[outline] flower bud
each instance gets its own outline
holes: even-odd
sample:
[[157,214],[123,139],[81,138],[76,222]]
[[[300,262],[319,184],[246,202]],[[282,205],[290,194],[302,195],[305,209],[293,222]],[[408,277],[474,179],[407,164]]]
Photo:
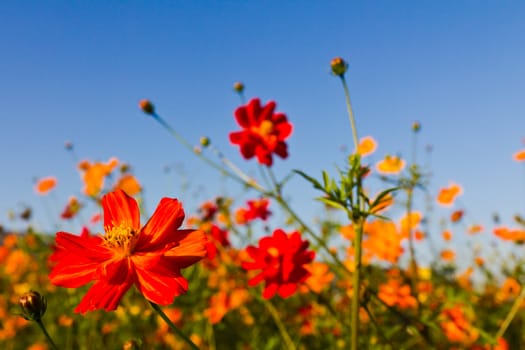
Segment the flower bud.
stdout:
[[236,91],[238,93],[243,93],[244,89],[244,84],[240,82],[235,82],[233,86],[234,91]]
[[346,71],[347,71],[348,65],[341,57],[337,57],[331,60],[331,65],[332,73],[337,76],[343,77]]
[[210,145],[210,141],[211,142],[209,138],[204,136],[200,138],[200,145],[205,148]]
[[139,106],[145,114],[152,115],[155,113],[154,106],[149,100],[145,99],[144,99],[139,102]]
[[421,124],[417,121],[415,121],[412,125],[412,130],[415,132],[419,132],[421,128]]
[[41,319],[45,312],[47,308],[47,302],[45,297],[41,296],[39,292],[33,291],[29,291],[21,296],[19,299],[19,304],[22,310],[22,315],[26,320],[30,320],[37,321]]

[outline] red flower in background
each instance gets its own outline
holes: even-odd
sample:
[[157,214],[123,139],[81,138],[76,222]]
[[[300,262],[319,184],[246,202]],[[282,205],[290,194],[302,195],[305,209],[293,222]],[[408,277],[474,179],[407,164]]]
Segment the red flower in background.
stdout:
[[273,162],[272,155],[274,153],[284,159],[288,156],[287,145],[285,141],[291,134],[293,129],[292,124],[288,122],[285,114],[281,113],[273,113],[277,103],[273,101],[269,101],[265,106],[261,106],[259,99],[252,99],[244,106],[237,108],[234,114],[237,122],[243,130],[231,133],[229,135],[231,143],[239,145],[241,153],[245,159],[252,159],[255,155],[260,163],[271,167]]
[[235,214],[237,223],[241,224],[245,224],[255,220],[256,219],[260,219],[266,221],[271,214],[271,211],[268,210],[269,202],[268,198],[261,198],[247,201],[248,208],[239,208]]
[[268,299],[272,297],[277,293],[284,298],[291,296],[297,289],[299,284],[303,282],[310,276],[310,272],[304,266],[314,260],[315,255],[315,251],[307,251],[310,242],[301,239],[300,233],[296,231],[287,235],[281,228],[274,231],[272,236],[262,238],[259,242],[259,247],[248,246],[246,250],[248,254],[254,261],[242,261],[242,267],[247,270],[263,270],[248,281],[250,286],[254,286],[265,280],[265,286],[263,294],[264,298]]
[[85,235],[79,236],[64,232],[57,232],[55,250],[50,259],[53,267],[49,277],[54,285],[70,288],[76,288],[95,281],[74,311],[81,313],[98,309],[115,310],[121,298],[132,285],[136,286],[146,299],[157,304],[164,305],[172,303],[174,297],[187,291],[188,282],[181,274],[180,270],[197,262],[205,256],[206,239],[202,231],[188,229],[184,230],[179,229],[184,219],[184,212],[181,204],[177,199],[163,198],[149,221],[141,228],[139,208],[136,201],[120,189],[103,196],[103,202],[105,236],[95,236]]

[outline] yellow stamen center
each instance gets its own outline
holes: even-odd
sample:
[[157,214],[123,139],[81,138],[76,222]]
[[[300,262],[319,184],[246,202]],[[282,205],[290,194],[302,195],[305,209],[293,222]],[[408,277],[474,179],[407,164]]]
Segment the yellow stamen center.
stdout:
[[269,120],[264,120],[259,126],[257,131],[261,136],[266,137],[270,135],[273,132],[274,128],[274,124]]
[[279,256],[279,250],[275,247],[270,247],[267,251],[269,255],[270,255],[275,258]]
[[128,225],[119,225],[106,230],[104,237],[104,239],[107,245],[114,248],[121,248],[127,253],[131,253],[132,251],[134,241],[133,239],[136,235],[136,231]]

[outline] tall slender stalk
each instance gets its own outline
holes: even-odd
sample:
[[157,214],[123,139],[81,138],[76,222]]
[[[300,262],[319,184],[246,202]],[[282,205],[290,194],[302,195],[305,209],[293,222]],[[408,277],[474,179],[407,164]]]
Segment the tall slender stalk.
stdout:
[[38,320],[35,320],[39,327],[42,331],[53,349],[56,350],[58,350],[58,348],[47,331],[41,319],[36,319]]
[[[351,327],[351,350],[358,350],[359,330],[359,312],[361,301],[360,296],[362,253],[362,238],[366,217],[363,216],[364,206],[361,196],[362,190],[362,182],[360,178],[357,179],[357,187],[355,192],[358,203],[359,216],[353,215],[355,213],[347,212],[354,225],[354,230],[355,234],[353,243],[354,247],[354,268],[352,282]],[[357,155],[358,151],[359,142],[356,124],[351,102],[349,89],[343,74],[338,75],[341,79],[345,96],[345,100],[351,126],[355,152]]]
[[185,335],[180,329],[173,324],[173,323],[162,310],[158,305],[150,301],[151,302],[149,302],[152,307],[159,315],[170,328],[173,331],[189,345],[191,349],[195,350],[199,350],[198,346],[194,343],[192,342],[190,338]]

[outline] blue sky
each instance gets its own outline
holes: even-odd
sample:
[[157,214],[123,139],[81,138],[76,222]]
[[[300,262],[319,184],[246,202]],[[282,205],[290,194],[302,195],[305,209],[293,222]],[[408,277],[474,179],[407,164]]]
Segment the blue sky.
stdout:
[[[142,97],[152,99],[163,118],[195,144],[203,134],[247,172],[257,174],[254,160],[245,163],[228,141],[228,133],[237,129],[231,112],[241,103],[232,90],[233,81],[245,82],[247,96],[277,101],[279,111],[285,112],[295,128],[289,143],[290,157],[286,161],[276,160],[274,168],[281,177],[291,169],[301,169],[313,175],[343,165],[342,145],[352,149],[351,133],[340,82],[329,74],[329,61],[339,55],[349,62],[348,80],[360,136],[372,135],[380,142],[374,161],[388,153],[408,156],[411,148],[410,127],[415,119],[421,122],[420,146],[433,145],[431,192],[453,180],[465,188],[460,202],[467,211],[467,219],[491,226],[491,214],[497,210],[508,224],[514,214],[525,210],[525,185],[523,167],[512,160],[512,154],[524,146],[525,126],[523,95],[525,88],[525,4],[517,1],[135,1],[124,2],[110,1],[4,1],[0,3],[0,86],[1,116],[0,161],[4,169],[0,186],[0,224],[9,227],[16,224],[7,220],[7,212],[27,204],[34,207],[36,227],[50,228],[49,211],[59,211],[70,194],[80,194],[81,182],[70,154],[64,150],[64,142],[71,141],[79,158],[104,161],[113,156],[130,163],[145,188],[146,204],[151,211],[162,196],[180,196],[190,210],[202,199],[228,192],[236,196],[242,191],[199,162],[158,125],[138,110],[137,103]],[[317,207],[307,203],[317,194],[302,180],[294,177],[287,194],[307,218],[315,216]],[[33,178],[50,175],[59,179],[54,199],[44,200],[33,193]],[[165,173],[165,167],[176,163],[184,171]],[[180,190],[186,178],[190,179],[191,191]]]

